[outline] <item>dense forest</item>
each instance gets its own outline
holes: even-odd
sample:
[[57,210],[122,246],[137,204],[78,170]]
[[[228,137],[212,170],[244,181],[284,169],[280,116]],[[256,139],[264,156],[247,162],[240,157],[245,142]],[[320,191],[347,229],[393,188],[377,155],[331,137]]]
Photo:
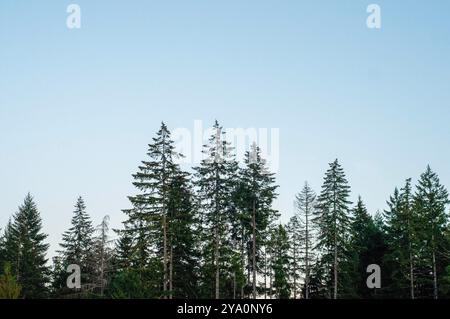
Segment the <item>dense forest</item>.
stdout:
[[[406,179],[393,188],[385,212],[368,212],[361,197],[354,203],[350,201],[351,189],[343,168],[337,159],[330,163],[324,175],[322,188],[316,193],[306,181],[295,198],[296,211],[287,224],[280,223],[280,213],[272,207],[278,193],[274,174],[269,171],[257,145],[252,145],[245,155],[244,163],[238,163],[220,125],[215,122],[214,132],[203,149],[205,157],[190,173],[183,171],[177,163],[179,157],[168,129],[164,122],[148,147],[148,154],[132,176],[136,192],[129,196],[130,207],[123,210],[125,220],[121,229],[110,229],[107,215],[97,226],[90,218],[83,198],[76,198],[70,228],[63,233],[57,254],[52,260],[48,259],[48,245],[39,212],[32,196],[28,194],[16,212],[0,232],[0,298],[278,298],[308,299],[327,298],[450,298],[450,226],[447,208],[449,201],[447,190],[440,182],[437,174],[428,166],[417,181]],[[379,265],[381,270],[381,288],[369,289],[366,282],[368,276],[367,267],[372,264]],[[71,273],[66,268],[73,263],[81,267],[81,288],[68,288],[67,279]]]

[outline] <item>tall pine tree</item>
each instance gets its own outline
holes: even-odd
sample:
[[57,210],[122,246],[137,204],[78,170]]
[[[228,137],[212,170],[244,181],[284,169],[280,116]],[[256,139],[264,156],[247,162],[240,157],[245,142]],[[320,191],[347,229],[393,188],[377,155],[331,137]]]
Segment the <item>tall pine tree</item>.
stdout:
[[349,206],[351,203],[348,198],[350,193],[350,189],[343,170],[337,159],[328,165],[330,166],[325,175],[321,193],[317,201],[317,207],[314,220],[318,228],[318,237],[317,248],[321,254],[320,264],[324,269],[324,277],[322,280],[327,288],[329,297],[336,299],[340,296],[339,289],[346,293],[349,287],[344,280],[338,281],[344,277],[346,271],[344,268],[349,259],[351,224],[350,210]]
[[94,229],[90,218],[86,211],[86,206],[83,197],[79,196],[75,204],[73,214],[71,221],[71,227],[62,234],[62,241],[60,244],[61,250],[57,251],[59,255],[54,258],[53,287],[57,293],[65,293],[67,273],[66,270],[68,265],[73,264],[80,266],[81,274],[81,280],[83,291],[92,286],[94,279],[94,270],[92,266],[91,252],[93,251],[93,241]]
[[[235,253],[234,248],[231,243],[231,215],[235,210],[233,202],[233,195],[236,184],[236,178],[238,166],[229,143],[225,138],[225,133],[217,121],[216,121],[213,127],[213,133],[204,147],[203,152],[206,156],[201,162],[199,166],[195,168],[196,174],[195,184],[198,191],[198,199],[200,203],[203,232],[204,237],[203,254],[204,260],[203,264],[204,284],[211,289],[206,288],[207,294],[208,295],[217,299],[221,297],[221,287],[227,287],[226,279],[232,280],[233,275],[230,271],[232,257]],[[208,286],[211,281],[212,285]]]
[[22,287],[21,294],[22,298],[42,298],[47,296],[48,291],[47,284],[49,280],[49,269],[47,263],[46,255],[49,245],[45,243],[47,235],[42,232],[42,221],[32,196],[29,193],[25,198],[24,203],[19,207],[18,211],[14,216],[6,231],[5,238],[6,261],[10,263],[12,272],[15,276],[19,285]]
[[416,299],[416,279],[418,264],[418,258],[420,242],[418,236],[418,226],[419,222],[417,214],[413,208],[411,184],[411,179],[407,179],[404,187],[399,191],[397,187],[387,203],[389,208],[384,213],[386,238],[388,246],[388,250],[384,258],[387,270],[390,275],[388,279],[388,287],[392,296],[399,297],[404,297],[408,296],[412,299]]
[[296,217],[298,221],[300,245],[301,258],[300,269],[304,274],[304,298],[309,300],[309,288],[311,272],[317,257],[314,251],[315,236],[312,221],[316,204],[316,195],[307,182],[306,181],[301,192],[297,194],[295,199]]
[[417,185],[417,190],[414,197],[415,208],[419,216],[421,229],[420,236],[422,242],[426,243],[422,252],[422,260],[426,260],[432,275],[432,282],[433,290],[432,295],[434,299],[438,299],[439,294],[438,281],[438,277],[443,271],[443,266],[442,261],[444,257],[440,252],[445,248],[446,239],[444,235],[449,221],[445,206],[449,203],[448,192],[440,182],[438,175],[431,170],[430,166],[427,166],[426,171],[421,175]]
[[243,220],[244,231],[248,235],[250,245],[248,245],[249,269],[252,273],[251,284],[252,297],[256,300],[257,292],[257,274],[262,262],[261,254],[263,238],[269,227],[279,216],[276,210],[273,209],[272,204],[277,195],[275,192],[277,187],[275,184],[274,174],[269,172],[266,166],[266,162],[261,156],[261,151],[254,142],[251,146],[250,151],[246,152],[244,160],[245,167],[241,171],[239,177],[244,187],[239,190],[244,193],[241,209]]

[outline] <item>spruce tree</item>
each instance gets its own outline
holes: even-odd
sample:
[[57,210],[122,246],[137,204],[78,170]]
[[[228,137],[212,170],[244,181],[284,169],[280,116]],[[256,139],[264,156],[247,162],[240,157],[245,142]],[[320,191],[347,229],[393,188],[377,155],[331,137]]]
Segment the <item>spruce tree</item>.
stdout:
[[313,249],[315,241],[315,236],[312,221],[316,204],[316,195],[307,182],[306,181],[301,192],[297,194],[295,199],[296,217],[299,229],[299,235],[297,236],[300,241],[299,243],[301,256],[300,269],[304,274],[304,298],[309,300],[309,286],[311,273],[311,269],[314,267],[314,263],[317,257]]
[[12,274],[14,274],[18,283],[22,288],[21,297],[26,298],[42,298],[47,296],[48,290],[47,285],[49,278],[49,270],[47,263],[46,255],[49,245],[45,243],[47,235],[42,232],[42,220],[32,197],[29,193],[25,198],[24,203],[19,207],[18,211],[13,217],[13,221],[9,225],[6,232],[5,243],[7,262],[10,262]]
[[[195,212],[191,204],[192,197],[189,191],[189,176],[180,169],[175,160],[182,155],[175,152],[174,142],[166,125],[162,122],[161,127],[153,141],[148,147],[148,159],[142,162],[137,173],[133,175],[134,180],[133,185],[139,190],[139,194],[129,197],[132,208],[124,211],[128,217],[125,223],[126,227],[121,232],[121,236],[125,236],[119,242],[125,246],[131,243],[132,247],[126,247],[126,253],[132,255],[132,268],[139,271],[140,278],[148,284],[153,297],[173,298],[174,293],[185,296],[186,292],[182,285],[189,285],[192,294],[193,259],[195,254],[191,254],[195,245],[191,233]],[[188,275],[192,275],[188,281],[184,280]],[[187,275],[183,279],[182,275]]]
[[337,159],[329,165],[330,167],[326,173],[320,196],[318,198],[314,221],[317,225],[318,229],[317,247],[321,254],[320,262],[324,270],[324,275],[323,282],[327,287],[329,297],[336,299],[339,297],[339,287],[345,291],[348,287],[345,282],[339,282],[339,275],[345,275],[344,265],[348,262],[350,246],[351,221],[350,210],[349,206],[351,203],[348,198],[350,193],[350,187],[346,179],[345,174]]
[[[213,127],[213,133],[204,147],[203,152],[206,156],[201,162],[199,166],[195,168],[195,185],[198,191],[199,206],[201,214],[203,233],[204,237],[202,246],[204,260],[202,272],[204,276],[203,283],[210,287],[208,295],[217,299],[221,297],[221,287],[227,287],[226,278],[232,280],[233,275],[230,271],[231,257],[235,253],[231,241],[231,219],[230,215],[235,211],[233,201],[233,195],[236,184],[236,178],[238,166],[229,144],[225,138],[225,133],[220,125],[216,121]],[[225,277],[225,282],[220,280]],[[211,280],[213,285],[208,285]]]
[[3,232],[1,228],[0,230],[0,275],[3,272],[1,272],[4,268],[4,265],[6,261],[5,258],[5,253],[6,255],[5,248],[5,241],[4,237],[5,237]]
[[[389,208],[384,213],[386,238],[388,247],[385,258],[386,267],[390,276],[388,280],[388,286],[393,296],[399,297],[408,296],[412,299],[416,299],[416,278],[419,260],[417,259],[420,249],[420,241],[418,235],[418,228],[419,222],[417,213],[413,206],[411,184],[411,179],[407,179],[404,187],[399,191],[396,187],[393,194],[387,203]],[[404,293],[405,288],[408,288],[408,293]]]
[[368,212],[367,209],[360,196],[359,195],[357,203],[353,211],[354,218],[352,224],[352,250],[354,259],[352,262],[354,263],[352,269],[355,272],[352,275],[355,288],[355,297],[366,298],[373,297],[375,294],[367,288],[366,281],[367,275],[366,271],[368,265],[374,264],[381,265],[382,261],[382,255],[384,252],[384,241],[382,233],[382,228],[377,225],[372,217]]
[[[129,199],[134,208],[123,211],[128,215],[127,224],[134,227],[127,230],[137,237],[135,243],[140,265],[141,271],[151,276],[153,281],[159,281],[163,291],[158,293],[165,298],[170,298],[169,286],[171,285],[169,277],[169,264],[168,217],[167,209],[169,198],[168,196],[171,178],[178,168],[175,162],[177,155],[174,150],[174,144],[171,138],[170,132],[163,122],[152,143],[148,145],[148,159],[142,162],[138,169],[137,173],[133,175],[134,180],[133,185],[141,192],[135,196],[130,196]],[[155,265],[159,259],[161,262],[161,270],[154,272],[149,272],[149,265]]]
[[271,245],[273,249],[272,252],[272,268],[274,280],[273,282],[273,286],[275,294],[278,299],[286,299],[290,298],[291,292],[291,288],[289,282],[289,265],[290,261],[289,252],[289,241],[287,232],[284,226],[280,224],[275,230],[272,234]]
[[0,275],[0,299],[18,299],[20,295],[21,290],[21,286],[17,283],[16,278],[12,275],[11,270],[11,266],[9,263],[5,263],[3,270],[3,274]]
[[432,295],[434,299],[438,299],[439,294],[438,285],[438,281],[439,273],[443,271],[442,266],[442,255],[440,252],[445,248],[445,239],[444,235],[449,221],[445,206],[449,203],[448,192],[440,182],[438,175],[430,169],[428,165],[426,171],[421,175],[416,187],[417,189],[414,198],[415,208],[419,216],[421,229],[420,235],[422,242],[426,243],[422,252],[422,260],[427,260],[427,264],[432,274],[432,279],[433,291]]
[[175,298],[195,298],[200,296],[197,288],[200,257],[198,249],[199,237],[197,224],[198,220],[195,209],[194,201],[189,178],[189,174],[179,171],[173,177],[170,182],[169,197],[168,208],[167,206],[169,225],[168,238],[170,250],[169,253],[169,289]]
[[102,222],[96,227],[97,235],[93,241],[93,251],[91,257],[92,267],[94,271],[94,281],[96,289],[102,298],[103,297],[108,283],[111,275],[112,267],[112,261],[113,253],[110,247],[111,241],[109,238],[109,217],[107,214],[102,220]]
[[252,297],[256,300],[257,292],[257,274],[262,262],[261,254],[262,242],[263,237],[269,227],[278,217],[277,211],[273,209],[272,204],[277,195],[275,191],[277,187],[275,184],[274,174],[269,172],[266,166],[266,162],[261,156],[260,148],[253,142],[250,151],[246,152],[244,160],[245,167],[240,172],[239,176],[243,186],[240,190],[244,194],[241,207],[241,212],[242,224],[244,227],[244,231],[248,235],[250,245],[248,245],[249,269],[252,273],[251,285]]
[[294,215],[290,219],[286,226],[286,230],[288,235],[290,249],[289,250],[290,262],[289,269],[290,267],[289,275],[291,283],[290,285],[292,290],[294,300],[298,298],[300,289],[301,270],[302,270],[301,264],[302,258],[302,249],[304,239],[301,232],[302,231],[300,223],[298,216]]
[[82,289],[84,291],[92,286],[94,279],[94,271],[92,262],[93,240],[94,230],[90,217],[86,211],[86,206],[83,197],[79,196],[75,204],[70,228],[62,234],[62,241],[60,244],[61,250],[58,251],[58,255],[54,260],[54,277],[53,286],[57,293],[66,293],[67,266],[73,264],[80,265]]

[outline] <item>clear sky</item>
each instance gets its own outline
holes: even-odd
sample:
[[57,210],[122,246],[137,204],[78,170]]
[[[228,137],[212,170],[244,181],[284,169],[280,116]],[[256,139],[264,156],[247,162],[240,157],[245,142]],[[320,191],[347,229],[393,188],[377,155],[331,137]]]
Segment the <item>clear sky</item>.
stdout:
[[[96,225],[104,214],[110,214],[112,227],[119,227],[124,217],[120,210],[129,206],[126,196],[134,193],[130,178],[145,155],[147,146],[163,119],[171,129],[181,127],[192,128],[195,120],[202,120],[204,125],[211,125],[216,118],[226,127],[280,128],[280,168],[277,174],[280,195],[276,205],[286,221],[293,211],[293,198],[306,180],[319,192],[327,162],[340,158],[352,188],[352,200],[361,195],[372,213],[384,207],[389,194],[409,176],[416,180],[428,163],[439,174],[443,183],[450,188],[450,2],[446,0],[420,1],[343,0],[305,1],[246,0],[112,1],[93,0],[13,1],[0,0],[0,226],[4,226],[29,191],[35,196],[53,251],[68,227],[76,197],[82,194]],[[368,29],[366,8],[371,2],[381,6],[382,26],[380,30]],[[81,6],[81,29],[68,29],[66,8],[71,2]]]

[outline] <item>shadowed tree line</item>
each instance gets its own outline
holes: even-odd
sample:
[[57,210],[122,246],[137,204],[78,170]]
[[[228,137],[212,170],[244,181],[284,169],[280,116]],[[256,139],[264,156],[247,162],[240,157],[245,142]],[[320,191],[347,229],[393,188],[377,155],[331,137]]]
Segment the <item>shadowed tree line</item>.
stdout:
[[[350,201],[351,189],[339,160],[332,161],[325,173],[321,189],[317,194],[306,182],[295,198],[295,212],[285,225],[280,220],[280,213],[272,207],[278,192],[274,174],[270,172],[258,146],[254,143],[245,154],[243,163],[238,163],[222,128],[216,120],[213,132],[203,149],[204,159],[189,174],[176,163],[182,154],[177,153],[169,131],[164,122],[148,146],[147,155],[131,178],[136,192],[129,196],[130,207],[122,211],[125,216],[122,229],[110,230],[107,216],[97,225],[93,224],[83,198],[79,197],[74,206],[70,228],[63,233],[57,254],[50,263],[47,256],[48,249],[47,236],[42,230],[42,220],[33,198],[29,193],[0,234],[0,298],[289,298],[300,299],[337,298],[450,298],[450,227],[448,210],[449,194],[429,165],[414,185],[410,178],[392,192],[384,212],[369,212],[359,195],[355,204]],[[367,288],[367,265],[376,264],[381,267],[381,289]],[[67,288],[67,267],[73,264],[80,265],[81,288]],[[117,239],[111,241],[111,230]]]

